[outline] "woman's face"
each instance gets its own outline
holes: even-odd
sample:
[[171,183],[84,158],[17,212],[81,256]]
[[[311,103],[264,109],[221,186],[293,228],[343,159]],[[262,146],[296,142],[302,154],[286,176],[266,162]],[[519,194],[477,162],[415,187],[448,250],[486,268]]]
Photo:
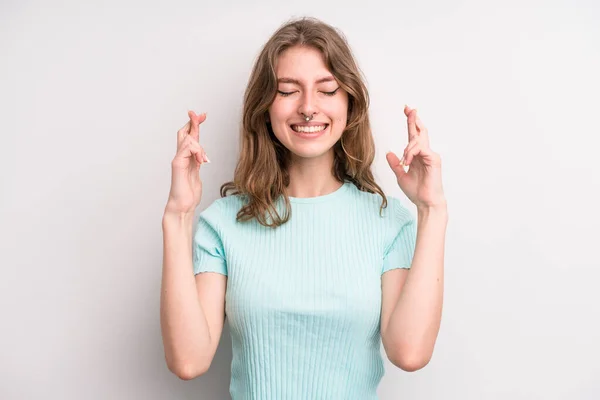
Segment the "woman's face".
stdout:
[[[274,101],[269,109],[269,117],[274,134],[284,146],[296,156],[302,158],[313,158],[327,156],[333,146],[340,138],[346,126],[348,105],[348,94],[339,85],[324,63],[322,55],[319,51],[311,47],[301,46],[295,46],[284,51],[278,58],[276,69],[276,73],[278,80],[278,92]],[[310,121],[306,121],[305,116],[312,117]]]

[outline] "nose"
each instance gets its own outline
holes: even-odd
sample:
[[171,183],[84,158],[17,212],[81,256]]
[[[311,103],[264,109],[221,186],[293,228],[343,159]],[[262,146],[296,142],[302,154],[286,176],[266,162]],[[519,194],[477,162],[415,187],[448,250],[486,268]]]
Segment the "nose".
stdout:
[[313,93],[309,91],[305,91],[301,99],[301,103],[298,110],[298,113],[305,116],[311,116],[318,113],[318,108],[316,103],[316,99]]

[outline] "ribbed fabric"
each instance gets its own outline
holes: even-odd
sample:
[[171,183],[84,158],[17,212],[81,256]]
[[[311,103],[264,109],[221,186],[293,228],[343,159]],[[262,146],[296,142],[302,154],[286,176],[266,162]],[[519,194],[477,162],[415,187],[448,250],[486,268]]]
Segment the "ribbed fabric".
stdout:
[[[416,240],[416,220],[397,198],[388,195],[388,206],[380,217],[381,196],[359,191],[354,184],[347,182],[336,191],[327,195],[309,198],[290,198],[292,209],[291,220],[276,229],[264,227],[254,220],[236,223],[236,214],[243,204],[243,196],[230,196],[216,200],[200,214],[193,240],[193,257],[194,273],[213,272],[227,275],[226,313],[230,327],[233,353],[230,392],[233,400],[250,399],[263,400],[310,399],[377,399],[376,389],[384,373],[380,339],[381,274],[391,268],[410,268]],[[282,198],[277,206],[284,208]]]

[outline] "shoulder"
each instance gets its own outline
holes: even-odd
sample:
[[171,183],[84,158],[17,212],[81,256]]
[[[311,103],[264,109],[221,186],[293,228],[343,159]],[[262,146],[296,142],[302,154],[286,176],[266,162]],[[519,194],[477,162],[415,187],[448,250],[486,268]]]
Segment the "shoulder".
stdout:
[[[361,190],[353,183],[349,183],[349,191],[350,201],[358,206],[362,210],[366,213],[375,215],[379,215],[380,209],[383,203],[383,199],[381,195],[377,193],[372,193]],[[388,200],[388,207],[383,209],[384,214],[389,206],[389,196],[385,195]]]
[[235,221],[238,212],[244,204],[243,196],[239,195],[231,195],[224,197],[215,199],[205,208],[199,213],[199,219],[210,222],[215,225],[222,225],[229,221]]
[[381,216],[384,220],[396,224],[399,222],[406,222],[412,219],[413,216],[409,208],[405,205],[403,203],[399,197],[390,195],[384,193],[387,201],[385,208],[381,209],[383,199],[379,193],[371,193],[359,190],[353,183],[351,186],[351,194],[353,198],[360,206],[362,210],[370,215],[374,215]]
[[414,218],[414,216],[410,209],[397,197],[393,196],[388,196],[388,202],[390,209],[389,216],[393,221],[403,223],[411,222]]

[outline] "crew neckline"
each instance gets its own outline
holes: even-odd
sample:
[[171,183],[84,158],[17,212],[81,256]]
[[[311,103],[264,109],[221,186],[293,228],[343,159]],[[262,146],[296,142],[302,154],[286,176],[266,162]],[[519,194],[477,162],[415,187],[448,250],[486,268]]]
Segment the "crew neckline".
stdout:
[[318,203],[328,201],[335,199],[340,196],[347,191],[348,187],[352,184],[350,181],[345,180],[341,187],[330,193],[324,195],[311,197],[304,197],[306,198],[288,196],[291,203]]

